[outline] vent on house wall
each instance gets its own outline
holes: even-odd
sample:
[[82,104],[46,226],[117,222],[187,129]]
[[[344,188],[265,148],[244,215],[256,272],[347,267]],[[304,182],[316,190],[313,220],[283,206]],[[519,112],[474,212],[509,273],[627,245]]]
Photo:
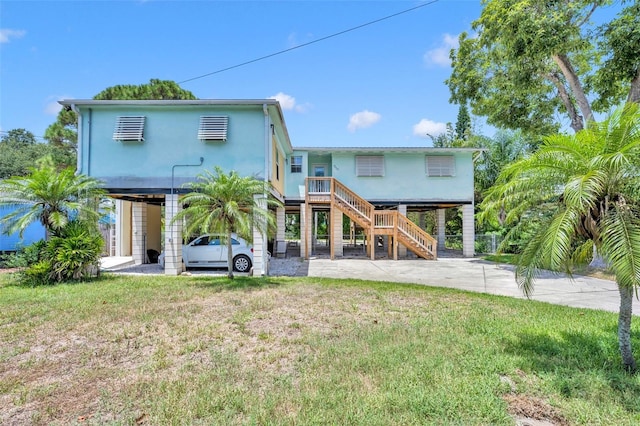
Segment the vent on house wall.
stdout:
[[356,168],[357,176],[384,176],[384,156],[356,156]]
[[117,119],[113,135],[113,139],[117,141],[144,141],[143,133],[144,133],[145,116],[119,116]]
[[200,116],[200,124],[198,132],[198,139],[206,141],[212,140],[223,141],[227,141],[228,120],[228,116]]
[[454,156],[426,156],[426,163],[427,175],[430,177],[438,177],[455,176],[455,161]]

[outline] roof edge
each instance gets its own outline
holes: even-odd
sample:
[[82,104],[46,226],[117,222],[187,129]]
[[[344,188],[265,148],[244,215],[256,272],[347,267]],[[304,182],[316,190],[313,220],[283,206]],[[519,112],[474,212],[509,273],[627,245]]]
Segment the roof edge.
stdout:
[[280,105],[276,99],[208,99],[186,100],[106,100],[84,99],[64,99],[57,102],[65,106],[76,105],[76,106],[111,105],[197,105],[265,105]]

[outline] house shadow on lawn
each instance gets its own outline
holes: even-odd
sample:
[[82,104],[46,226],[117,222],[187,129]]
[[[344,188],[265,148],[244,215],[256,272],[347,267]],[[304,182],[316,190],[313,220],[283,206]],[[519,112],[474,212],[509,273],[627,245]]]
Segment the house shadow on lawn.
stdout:
[[[618,349],[617,329],[614,325],[602,329],[602,333],[595,334],[572,332],[560,332],[553,335],[541,333],[522,333],[517,336],[517,340],[505,341],[504,346],[506,351],[523,358],[520,369],[528,374],[543,375],[551,378],[549,385],[559,394],[566,398],[584,398],[586,394],[589,399],[597,400],[600,394],[615,394],[611,399],[617,401],[628,413],[640,413],[640,381],[638,375],[632,375],[625,372],[622,365]],[[632,346],[636,348],[640,347],[640,337],[632,338]]]

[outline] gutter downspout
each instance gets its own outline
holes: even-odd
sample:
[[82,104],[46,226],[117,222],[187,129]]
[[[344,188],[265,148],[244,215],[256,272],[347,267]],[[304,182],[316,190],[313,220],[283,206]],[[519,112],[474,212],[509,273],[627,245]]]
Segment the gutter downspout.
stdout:
[[264,140],[265,146],[265,170],[264,181],[268,183],[270,178],[270,162],[271,158],[270,141],[270,122],[269,118],[267,105],[263,103],[263,112],[265,117],[264,122],[265,142]]
[[82,145],[80,142],[82,138],[81,137],[83,128],[82,121],[82,116],[79,110],[74,103],[70,105],[70,106],[73,111],[78,115],[78,129],[77,136],[78,134],[77,147],[77,156],[76,175],[82,174],[82,153],[83,155]]
[[92,130],[92,109],[90,108],[89,107],[88,125],[87,148],[87,175],[90,175],[91,155]]
[[[271,130],[270,121],[267,104],[263,102],[264,124],[264,134],[265,164],[264,181],[267,186],[269,184],[271,176],[271,148],[270,150],[271,142]],[[267,237],[267,232],[265,231],[262,238],[262,270],[260,271],[260,275],[264,276],[268,274],[267,255],[266,256],[268,246]],[[269,194],[261,194],[265,199],[265,203]]]

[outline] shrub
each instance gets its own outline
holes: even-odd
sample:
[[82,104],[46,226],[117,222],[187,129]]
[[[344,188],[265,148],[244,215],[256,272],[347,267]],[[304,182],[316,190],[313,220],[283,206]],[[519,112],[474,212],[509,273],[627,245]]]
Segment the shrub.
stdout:
[[58,282],[70,280],[79,280],[97,275],[99,271],[99,261],[102,250],[103,241],[96,229],[86,222],[73,221],[68,223],[58,235],[53,237],[47,242],[46,257],[51,262],[51,279]]
[[46,246],[46,242],[42,240],[27,246],[19,248],[16,252],[6,254],[2,256],[1,263],[3,267],[10,268],[26,268],[38,262],[43,259],[43,253]]
[[31,265],[22,272],[20,278],[20,282],[25,285],[33,286],[37,286],[53,284],[51,278],[52,266],[50,260],[41,260]]

